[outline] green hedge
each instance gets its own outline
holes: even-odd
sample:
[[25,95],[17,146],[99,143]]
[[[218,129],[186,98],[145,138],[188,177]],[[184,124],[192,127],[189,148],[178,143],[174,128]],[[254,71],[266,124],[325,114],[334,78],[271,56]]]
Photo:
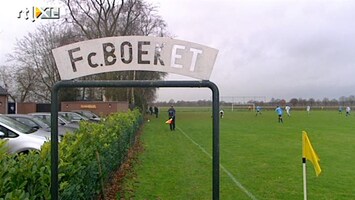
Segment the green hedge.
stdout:
[[[59,145],[59,167],[60,199],[96,199],[102,188],[101,182],[107,182],[110,176],[121,165],[125,158],[129,149],[133,143],[140,125],[143,121],[140,112],[136,110],[128,113],[119,113],[111,115],[104,121],[100,123],[88,123],[84,122],[80,124],[80,129],[73,134],[66,134]],[[40,152],[31,152],[26,155],[8,155],[2,141],[0,141],[0,200],[5,199],[50,199],[50,143],[45,144]]]

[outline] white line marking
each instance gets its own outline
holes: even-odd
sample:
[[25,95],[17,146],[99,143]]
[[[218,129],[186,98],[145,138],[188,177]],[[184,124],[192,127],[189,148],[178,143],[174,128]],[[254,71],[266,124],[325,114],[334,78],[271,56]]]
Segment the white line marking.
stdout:
[[[243,192],[253,200],[257,200],[257,198],[242,185],[222,164],[220,164],[220,167],[231,179]],[[181,128],[177,127],[178,130],[187,138],[198,147],[211,159],[212,159],[212,156],[200,145],[196,142],[184,132]]]

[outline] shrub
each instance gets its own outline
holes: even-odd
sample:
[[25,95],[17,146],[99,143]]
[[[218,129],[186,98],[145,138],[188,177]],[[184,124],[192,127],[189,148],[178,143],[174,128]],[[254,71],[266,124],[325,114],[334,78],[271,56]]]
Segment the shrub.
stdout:
[[[138,110],[125,113],[118,113],[111,115],[104,121],[100,123],[95,123],[81,122],[79,130],[74,133],[66,134],[59,145],[59,194],[61,199],[95,199],[101,190],[101,181],[106,182],[112,174],[123,162],[127,154],[128,150],[134,142],[135,135],[142,121],[142,117]],[[5,199],[50,199],[50,143],[45,143],[40,152],[31,152],[28,154],[12,155],[6,154],[6,150],[2,140],[0,143],[0,200]]]

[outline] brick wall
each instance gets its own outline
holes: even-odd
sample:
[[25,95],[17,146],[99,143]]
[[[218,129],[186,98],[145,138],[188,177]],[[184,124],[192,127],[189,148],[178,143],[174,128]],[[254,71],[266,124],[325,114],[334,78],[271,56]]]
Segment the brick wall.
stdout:
[[36,112],[36,103],[17,103],[16,105],[17,109],[17,113],[20,114],[25,114],[29,113]]
[[89,110],[100,116],[104,116],[114,112],[126,112],[129,110],[129,106],[128,102],[121,101],[121,102],[114,101],[110,102],[92,101],[74,101],[72,102],[61,102],[61,111],[82,110]]
[[3,114],[7,114],[7,106],[8,102],[7,100],[7,96],[0,96],[0,113]]

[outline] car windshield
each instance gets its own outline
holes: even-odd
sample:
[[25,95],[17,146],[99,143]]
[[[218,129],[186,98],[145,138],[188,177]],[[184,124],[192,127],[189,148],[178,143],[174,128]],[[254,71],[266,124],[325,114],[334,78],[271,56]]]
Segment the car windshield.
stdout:
[[84,120],[89,120],[89,118],[83,115],[76,113],[71,113],[74,119],[75,117],[78,118],[82,118]]
[[90,118],[99,118],[96,114],[90,111],[76,111],[78,112],[82,115],[87,117]]
[[[31,114],[34,116],[40,119],[41,120],[45,121],[45,123],[49,125],[51,128],[51,115],[49,114]],[[58,116],[58,123],[61,124],[68,124],[71,123],[59,115]]]
[[4,116],[0,115],[0,122],[10,127],[23,133],[24,133],[28,134],[36,131],[36,129],[34,129],[31,127],[26,125],[11,118]]
[[33,119],[33,122],[34,120],[37,124],[46,129],[46,128],[50,128],[50,123],[49,123],[43,119],[35,117],[31,118]]
[[77,113],[71,112],[60,112],[59,115],[63,117],[65,119],[69,121],[78,120],[90,120],[85,116],[83,116]]
[[51,122],[50,115],[42,114],[32,113],[34,114],[30,114],[36,118],[38,118],[40,120],[44,121],[47,125],[51,126]]

